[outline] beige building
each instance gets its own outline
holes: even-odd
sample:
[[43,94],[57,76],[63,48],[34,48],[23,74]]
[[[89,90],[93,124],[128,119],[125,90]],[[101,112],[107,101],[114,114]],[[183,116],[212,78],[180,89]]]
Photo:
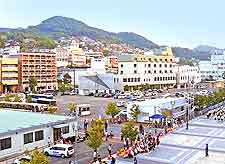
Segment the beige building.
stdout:
[[0,59],[0,77],[2,84],[2,86],[0,88],[1,92],[15,92],[19,89],[18,84],[19,84],[18,81],[19,74],[18,73],[18,57],[16,56],[2,56]]
[[29,91],[29,79],[30,77],[34,77],[36,78],[38,83],[37,86],[37,90],[42,89],[56,89],[57,87],[57,75],[56,58],[56,54],[54,53],[19,53],[19,66],[21,74],[19,80],[21,90]]

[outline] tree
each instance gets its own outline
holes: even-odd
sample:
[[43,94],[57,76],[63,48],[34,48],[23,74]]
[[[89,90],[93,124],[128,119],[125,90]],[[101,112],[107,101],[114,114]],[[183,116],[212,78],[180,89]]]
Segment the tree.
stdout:
[[59,88],[58,86],[59,91],[63,93],[63,95],[66,90],[67,89],[65,84],[61,83],[63,84],[59,84]]
[[37,149],[39,148],[35,148],[33,152],[32,151],[31,160],[30,162],[23,162],[22,160],[21,164],[48,164],[49,163],[47,158],[44,154],[44,153],[41,152]]
[[14,102],[21,102],[21,99],[17,94],[14,98]]
[[3,85],[4,85],[2,81],[0,81],[0,93],[3,93]]
[[133,105],[130,110],[131,110],[131,113],[130,113],[134,121],[135,120],[137,123],[138,116],[141,112],[140,111],[139,106],[135,104],[133,104]]
[[10,99],[14,96],[10,93],[8,93],[4,96],[3,100],[9,102],[12,100]]
[[73,103],[69,103],[68,106],[68,110],[69,108],[70,112],[75,112],[76,110],[77,105]]
[[132,141],[136,141],[135,140],[138,134],[139,133],[137,128],[133,127],[135,126],[134,122],[130,122],[132,121],[125,123],[122,127],[121,131],[123,138],[128,138]]
[[34,77],[29,77],[29,86],[33,94],[36,90],[35,89],[36,85],[37,87],[37,83],[38,83],[36,78]]
[[113,119],[120,111],[117,107],[115,103],[111,102],[110,101],[107,107],[106,106],[105,113],[106,115],[110,115],[112,118]]
[[103,134],[104,124],[103,120],[99,119],[98,119],[96,120],[95,120],[91,122],[91,126],[88,128],[87,132],[88,136],[85,142],[88,146],[94,150],[97,150],[101,145],[103,141],[102,136],[103,138]]
[[57,108],[53,107],[55,106],[49,105],[48,108],[48,113],[52,114],[56,112]]
[[64,73],[63,80],[65,84],[71,83],[71,79],[72,79],[70,75],[67,73],[65,75]]
[[27,98],[27,102],[30,103],[32,103],[32,96],[30,94]]
[[163,112],[162,110],[162,115],[164,119],[164,125],[167,124],[167,119],[170,115],[170,111],[166,110],[164,110]]
[[124,86],[124,91],[129,91],[129,86],[127,85]]

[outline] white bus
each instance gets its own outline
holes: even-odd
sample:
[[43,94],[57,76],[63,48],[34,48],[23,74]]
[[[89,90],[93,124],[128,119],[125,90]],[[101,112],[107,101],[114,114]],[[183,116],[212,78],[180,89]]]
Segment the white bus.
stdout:
[[78,113],[79,111],[79,116],[86,116],[91,114],[90,109],[91,105],[89,104],[78,104],[77,107]]
[[56,106],[56,101],[57,100],[53,99],[40,98],[36,101],[38,102],[36,103],[49,105]]
[[46,110],[47,110],[48,106],[47,108],[47,105],[43,104],[31,103],[15,102],[12,102],[0,101],[0,108],[5,108],[16,109],[20,109],[36,112],[40,112]]
[[37,103],[38,101],[39,99],[40,101],[44,99],[47,100],[54,100],[54,96],[52,95],[38,94],[28,94],[27,97],[30,96],[31,96],[32,100],[33,103]]

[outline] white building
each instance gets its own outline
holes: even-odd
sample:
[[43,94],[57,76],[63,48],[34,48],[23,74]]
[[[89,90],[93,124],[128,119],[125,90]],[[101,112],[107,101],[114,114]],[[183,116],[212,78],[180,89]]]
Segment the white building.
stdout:
[[130,90],[132,90],[138,87],[142,84],[148,84],[154,88],[156,87],[160,88],[169,87],[174,87],[176,84],[176,65],[175,58],[172,53],[172,51],[170,48],[166,48],[160,55],[120,55],[118,58],[118,75],[115,75],[115,79],[114,80],[116,83],[117,89],[122,89],[125,85],[129,86]]
[[17,55],[20,51],[20,46],[16,45],[14,45],[6,44],[6,45],[3,50],[3,54],[6,55]]
[[56,115],[48,114],[42,114],[38,113],[26,112],[7,110],[0,110],[0,124],[2,125],[0,129],[0,161],[5,159],[5,157],[10,156],[14,154],[22,153],[26,150],[32,150],[36,147],[40,148],[48,145],[48,141],[52,143],[59,140],[62,135],[65,139],[66,138],[74,136],[74,129],[77,125],[74,118]]
[[176,73],[177,71],[176,79],[177,77],[177,88],[185,88],[189,87],[193,84],[195,84],[201,82],[201,76],[198,66],[181,65],[177,65],[176,67],[177,69]]
[[52,51],[55,53],[56,53],[56,62],[57,68],[60,67],[67,67],[69,63],[68,61],[69,59],[69,51],[65,48],[63,48],[59,46]]
[[160,114],[161,115],[163,111],[170,111],[170,116],[174,118],[183,117],[185,116],[188,105],[187,100],[184,98],[173,98],[169,97],[171,98],[167,98],[153,99],[139,102],[137,101],[131,102],[127,104],[127,108],[128,116],[129,119],[133,119],[132,118],[130,114],[132,109],[134,105],[138,106],[141,113],[138,116],[137,122],[149,122],[149,117],[150,117],[156,114]]
[[216,50],[212,52],[211,59],[206,61],[200,61],[199,63],[200,73],[201,71],[201,76],[202,80],[221,80],[222,78],[222,76],[225,70],[225,54],[224,50]]

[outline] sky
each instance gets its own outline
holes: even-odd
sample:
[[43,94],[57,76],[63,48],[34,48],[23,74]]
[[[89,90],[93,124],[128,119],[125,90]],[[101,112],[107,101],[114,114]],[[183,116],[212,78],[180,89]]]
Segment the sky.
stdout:
[[205,44],[221,48],[225,48],[225,0],[0,0],[0,27],[9,27],[13,28],[20,27],[26,27],[30,25],[36,25],[48,18],[54,16],[64,16],[74,18],[82,21],[89,25],[109,31],[114,32],[134,32],[141,35],[160,45],[177,46],[192,48]]

